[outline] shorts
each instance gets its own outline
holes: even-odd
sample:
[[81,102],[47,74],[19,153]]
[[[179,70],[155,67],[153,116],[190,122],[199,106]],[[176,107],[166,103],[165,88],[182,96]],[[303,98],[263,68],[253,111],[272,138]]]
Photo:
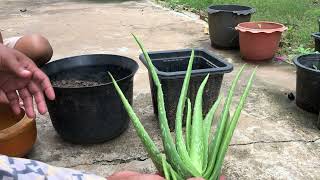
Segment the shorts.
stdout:
[[14,48],[16,44],[18,41],[22,36],[18,37],[14,37],[8,38],[3,40],[3,44],[7,47],[12,48]]

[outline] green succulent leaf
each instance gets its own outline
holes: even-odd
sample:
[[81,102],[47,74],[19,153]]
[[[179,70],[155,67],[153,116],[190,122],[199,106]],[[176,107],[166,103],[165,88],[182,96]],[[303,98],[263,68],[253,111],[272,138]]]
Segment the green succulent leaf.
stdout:
[[192,124],[191,137],[190,156],[193,163],[199,172],[202,172],[203,170],[204,152],[204,143],[203,138],[204,140],[203,124],[202,103],[202,97],[204,89],[209,77],[209,75],[207,75],[201,84],[197,93],[195,101],[193,116]]

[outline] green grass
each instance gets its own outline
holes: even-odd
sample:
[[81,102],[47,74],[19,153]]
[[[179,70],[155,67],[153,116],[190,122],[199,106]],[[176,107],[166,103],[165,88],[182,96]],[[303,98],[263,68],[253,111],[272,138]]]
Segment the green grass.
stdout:
[[287,26],[290,29],[284,33],[282,40],[282,46],[283,48],[279,51],[282,53],[293,53],[293,50],[300,46],[307,47],[313,47],[313,39],[310,33],[318,31],[318,25],[317,21],[320,17],[320,0],[164,0],[171,6],[182,5],[189,8],[206,11],[207,7],[212,4],[235,4],[244,5],[256,8],[256,13],[252,17],[252,21],[272,21],[281,23]]

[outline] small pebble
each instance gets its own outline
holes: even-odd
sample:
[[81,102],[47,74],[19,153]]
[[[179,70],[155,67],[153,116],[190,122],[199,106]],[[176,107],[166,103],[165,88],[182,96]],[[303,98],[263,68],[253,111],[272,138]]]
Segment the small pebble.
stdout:
[[292,101],[295,100],[295,97],[293,93],[291,91],[288,95],[288,99]]
[[21,9],[20,8],[20,12],[27,12],[27,9],[25,8]]

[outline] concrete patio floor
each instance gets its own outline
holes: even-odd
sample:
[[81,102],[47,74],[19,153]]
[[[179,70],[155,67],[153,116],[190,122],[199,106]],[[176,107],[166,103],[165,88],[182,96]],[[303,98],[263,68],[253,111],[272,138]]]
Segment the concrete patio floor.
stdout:
[[[147,49],[152,50],[168,50],[195,47],[205,48],[225,58],[235,66],[234,71],[224,76],[221,93],[225,93],[240,66],[245,63],[240,57],[238,51],[222,51],[211,48],[209,38],[203,31],[205,23],[194,16],[189,16],[165,9],[148,1],[127,1],[104,3],[100,1],[91,1],[25,0],[0,1],[0,28],[4,37],[17,36],[28,33],[41,33],[49,39],[54,49],[54,55],[53,60],[68,56],[92,53],[109,53],[122,55],[130,57],[139,62],[140,68],[135,77],[134,92],[134,107],[146,128],[157,144],[161,146],[158,124],[153,114],[147,71],[137,58],[140,52],[133,40],[130,33],[134,33],[142,39]],[[277,62],[268,62],[259,65],[259,69],[255,81],[226,157],[222,173],[230,179],[320,179],[320,132],[315,125],[317,115],[307,113],[295,106],[295,102],[288,99],[286,94],[291,92],[295,93],[295,67]],[[38,115],[37,119],[38,137],[36,145],[28,158],[43,161],[53,165],[78,169],[106,176],[121,170],[133,170],[143,172],[154,172],[155,170],[132,126],[118,138],[102,144],[85,146],[72,144],[62,141],[53,128],[48,114],[44,116]],[[246,72],[240,83],[243,88],[249,74],[256,65],[249,64]],[[240,91],[235,94],[235,99],[239,98]],[[23,13],[18,10],[25,8],[27,11]]]

